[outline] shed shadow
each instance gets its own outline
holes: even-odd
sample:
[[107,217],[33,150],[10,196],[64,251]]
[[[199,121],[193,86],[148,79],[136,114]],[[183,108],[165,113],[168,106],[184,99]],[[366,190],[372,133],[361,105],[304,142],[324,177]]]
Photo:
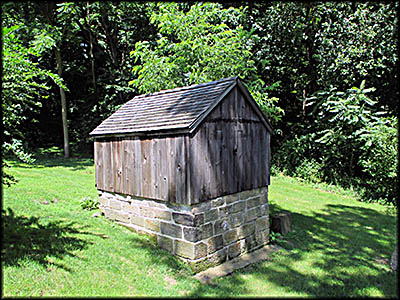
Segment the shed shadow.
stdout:
[[27,259],[37,262],[44,267],[51,265],[58,267],[71,273],[72,269],[62,264],[55,263],[50,257],[61,259],[66,256],[75,256],[73,251],[84,249],[91,243],[77,236],[79,234],[92,234],[76,227],[72,222],[68,223],[64,223],[60,221],[52,221],[45,224],[37,217],[17,216],[12,209],[8,207],[7,211],[2,210],[2,240],[3,240],[1,253],[2,257],[2,263],[6,266],[19,266],[21,259]]

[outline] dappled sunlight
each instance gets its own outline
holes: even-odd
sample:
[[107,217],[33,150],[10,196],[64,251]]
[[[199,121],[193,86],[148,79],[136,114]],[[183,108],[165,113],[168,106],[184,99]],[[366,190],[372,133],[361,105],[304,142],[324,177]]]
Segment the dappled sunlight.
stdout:
[[[327,204],[323,211],[312,212],[312,215],[308,216],[291,211],[293,226],[297,231],[295,236],[291,235],[295,242],[294,249],[281,257],[276,257],[273,264],[257,269],[261,276],[265,276],[267,280],[279,283],[290,292],[304,292],[310,296],[358,296],[361,290],[370,290],[370,284],[374,285],[374,296],[390,296],[391,292],[385,282],[389,280],[395,284],[397,279],[394,274],[389,273],[389,267],[375,262],[375,256],[390,257],[395,243],[394,236],[387,234],[396,230],[393,218],[368,208],[345,205]],[[374,223],[374,231],[365,227]],[[302,288],[298,283],[298,281],[304,282]],[[304,264],[311,259],[312,264]],[[299,230],[300,226],[308,230]],[[285,276],[291,280],[284,281]],[[314,272],[318,273],[318,276],[313,276]],[[323,293],[324,288],[328,289]],[[279,206],[274,208],[279,210]]]

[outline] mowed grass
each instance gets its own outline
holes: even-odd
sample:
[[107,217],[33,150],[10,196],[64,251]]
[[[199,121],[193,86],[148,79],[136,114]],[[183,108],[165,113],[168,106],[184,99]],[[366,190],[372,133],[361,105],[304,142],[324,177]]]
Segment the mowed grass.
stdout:
[[248,297],[252,296],[271,297],[352,297],[357,296],[398,297],[397,282],[397,273],[389,271],[388,261],[397,242],[397,216],[384,206],[360,202],[347,195],[325,191],[283,176],[272,177],[269,195],[271,212],[290,211],[294,230],[278,242],[284,249],[273,254],[269,260],[242,269],[229,276],[214,280],[213,284],[205,285],[195,280],[186,265],[171,255],[152,244],[146,236],[140,236],[102,217],[92,217],[95,211],[86,211],[80,208],[79,202],[82,197],[97,197],[95,186],[93,160],[85,158],[66,159],[54,156],[41,156],[32,167],[15,161],[8,162],[12,165],[10,172],[20,181],[15,185],[3,188],[3,208],[7,212],[2,214],[3,232],[2,263],[3,284],[2,295],[23,297],[38,296],[96,296],[223,297]]

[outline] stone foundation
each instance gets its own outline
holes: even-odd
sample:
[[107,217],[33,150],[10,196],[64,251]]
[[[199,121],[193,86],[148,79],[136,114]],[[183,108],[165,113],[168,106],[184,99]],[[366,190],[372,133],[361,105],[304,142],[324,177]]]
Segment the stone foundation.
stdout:
[[139,233],[143,233],[152,236],[160,247],[168,251],[189,263],[193,270],[197,272],[222,263],[243,254],[258,249],[269,242],[269,220],[268,187],[263,187],[217,198],[197,205],[189,206],[172,204],[107,192],[98,190],[100,206],[106,217]]

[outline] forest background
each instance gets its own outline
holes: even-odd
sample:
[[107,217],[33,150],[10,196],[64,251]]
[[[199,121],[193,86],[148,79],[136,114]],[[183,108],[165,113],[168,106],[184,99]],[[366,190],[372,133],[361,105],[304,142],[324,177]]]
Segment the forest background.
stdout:
[[[273,125],[272,152],[272,170],[315,183],[325,182],[356,190],[361,200],[397,205],[398,183],[398,110],[399,104],[398,2],[214,2],[210,3],[192,2],[105,2],[2,2],[2,105],[3,133],[2,154],[15,156],[26,162],[34,162],[34,153],[40,148],[61,147],[66,157],[93,153],[93,143],[88,134],[102,121],[135,95],[235,76],[242,79]],[[3,161],[3,184],[12,184],[17,180],[7,173],[7,164]]]

